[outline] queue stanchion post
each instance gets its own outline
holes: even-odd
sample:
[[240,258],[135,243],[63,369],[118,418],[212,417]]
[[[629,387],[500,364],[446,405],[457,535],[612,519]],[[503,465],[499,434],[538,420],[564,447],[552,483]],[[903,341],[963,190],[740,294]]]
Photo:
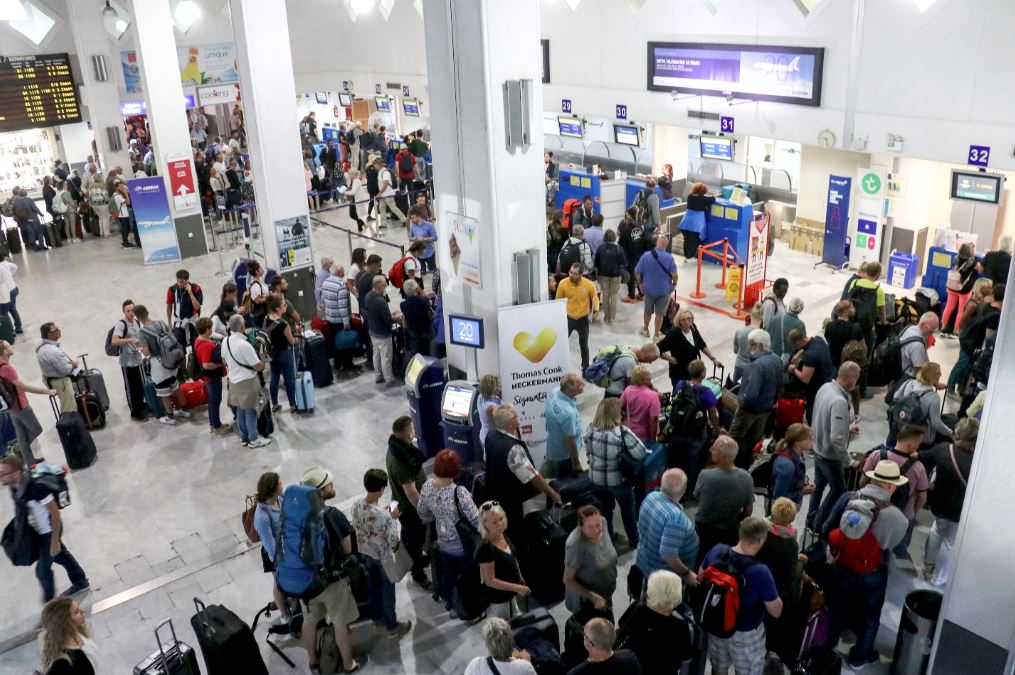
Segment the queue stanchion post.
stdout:
[[690,297],[698,299],[703,298],[707,295],[701,291],[701,281],[703,257],[706,247],[698,246],[696,287],[694,292],[690,294]]

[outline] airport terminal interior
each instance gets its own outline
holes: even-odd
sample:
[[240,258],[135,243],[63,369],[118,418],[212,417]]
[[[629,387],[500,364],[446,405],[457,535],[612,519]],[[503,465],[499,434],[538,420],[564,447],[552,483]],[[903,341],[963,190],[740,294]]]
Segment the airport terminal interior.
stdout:
[[1006,180],[1015,175],[1014,4],[992,0],[0,0],[0,527],[0,673],[236,673],[661,674],[1013,673],[1015,585],[1008,582],[1015,419],[1004,416],[1015,359],[992,358],[1015,338],[1004,300],[1015,228]]

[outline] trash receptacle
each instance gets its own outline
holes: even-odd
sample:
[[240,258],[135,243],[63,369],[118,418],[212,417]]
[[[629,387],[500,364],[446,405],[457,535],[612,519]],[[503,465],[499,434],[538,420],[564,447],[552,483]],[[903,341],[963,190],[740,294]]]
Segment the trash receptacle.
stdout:
[[891,675],[926,675],[937,623],[942,605],[943,595],[937,591],[925,589],[913,591],[906,596],[891,667]]

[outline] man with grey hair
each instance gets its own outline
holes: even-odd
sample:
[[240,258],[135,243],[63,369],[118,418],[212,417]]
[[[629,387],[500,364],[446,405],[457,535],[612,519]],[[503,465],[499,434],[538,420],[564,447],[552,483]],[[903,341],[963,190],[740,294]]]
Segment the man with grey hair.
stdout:
[[786,310],[776,315],[762,327],[771,335],[771,351],[782,359],[784,365],[788,364],[790,358],[794,352],[794,348],[788,337],[794,329],[806,333],[805,323],[798,317],[804,308],[804,301],[799,298],[794,298],[789,301]]
[[544,413],[547,432],[546,457],[541,469],[542,474],[550,478],[563,478],[574,474],[582,470],[578,452],[583,445],[581,422],[576,400],[584,390],[584,381],[581,376],[573,373],[564,375],[560,381],[560,386],[547,397]]
[[524,513],[524,502],[541,493],[557,504],[562,504],[561,497],[536,469],[527,445],[521,437],[518,412],[511,404],[501,404],[494,409],[492,416],[495,428],[488,432],[484,443],[486,467],[485,475],[488,498],[499,501],[505,510],[512,538],[516,544],[520,544],[521,529]]
[[322,256],[320,263],[320,267],[315,278],[315,299],[319,312],[323,313],[321,293],[321,288],[325,280],[332,274],[331,269],[335,261],[331,256]]
[[[920,368],[929,361],[927,338],[939,329],[940,321],[936,313],[929,311],[921,315],[917,324],[908,326],[899,335],[899,341],[901,348],[902,376],[899,380],[889,387],[889,393],[894,392],[905,379],[915,378]],[[944,389],[944,385],[939,384],[939,388]]]
[[648,342],[640,347],[629,347],[622,349],[616,346],[620,353],[614,360],[609,372],[610,385],[605,388],[604,398],[619,398],[628,384],[628,380],[633,370],[638,363],[651,364],[660,358],[660,352],[658,346],[652,342]]
[[635,562],[638,569],[646,578],[659,569],[671,570],[683,579],[686,585],[697,586],[697,577],[692,566],[698,557],[699,539],[693,524],[684,511],[680,503],[687,486],[687,476],[681,469],[669,469],[663,474],[660,490],[650,493],[642,503],[638,519],[639,540]]
[[321,285],[319,295],[320,316],[328,323],[324,332],[325,346],[334,359],[334,367],[338,370],[348,370],[359,372],[359,368],[354,366],[352,362],[352,350],[335,350],[335,338],[342,330],[351,330],[350,294],[343,265],[332,262],[328,269],[329,275]]
[[987,252],[977,266],[977,270],[992,281],[995,286],[999,284],[1007,284],[1009,269],[1011,265],[1012,239],[1010,235],[1000,237],[998,249]]
[[737,441],[739,449],[735,465],[747,470],[752,463],[754,446],[762,438],[767,421],[774,407],[783,382],[783,368],[781,359],[770,351],[771,338],[768,332],[763,329],[755,329],[747,336],[751,362],[745,369],[741,380],[738,398],[738,407],[730,427],[730,436]]
[[581,264],[581,273],[586,276],[592,271],[594,261],[591,246],[584,239],[584,227],[576,224],[571,227],[571,235],[561,249],[556,262],[556,272],[563,274],[567,274],[574,263]]
[[[848,452],[850,434],[858,432],[858,425],[852,422],[852,391],[857,386],[861,371],[860,366],[853,361],[845,361],[840,365],[836,379],[823,385],[816,395],[812,417],[813,449],[815,457],[815,485],[808,508],[807,519],[810,524],[823,522],[826,509],[830,508],[845,491],[844,469],[851,464],[858,469],[862,461],[852,461]],[[829,492],[826,506],[822,506],[822,498],[827,485]]]
[[616,630],[612,621],[599,617],[589,620],[585,625],[583,631],[583,644],[588,653],[588,659],[569,671],[567,675],[591,675],[595,673],[609,673],[613,675],[642,675],[642,667],[636,655],[628,649],[613,650],[616,640]]
[[474,657],[464,671],[464,675],[531,675],[535,675],[536,671],[531,663],[531,655],[526,651],[515,652],[515,642],[512,627],[507,621],[501,618],[490,618],[485,622],[482,632],[483,638],[489,657],[480,656]]
[[260,360],[257,353],[246,337],[244,318],[238,314],[233,314],[228,321],[229,334],[223,342],[221,350],[223,360],[226,366],[229,383],[228,404],[236,408],[236,419],[243,447],[258,448],[272,443],[270,437],[259,437],[257,422],[260,408],[265,405],[261,372],[265,371],[266,363]]
[[400,304],[405,332],[405,358],[407,364],[417,353],[430,356],[430,343],[433,336],[432,319],[433,314],[429,299],[423,291],[419,283],[414,279],[409,279],[404,281],[401,291],[405,298]]
[[402,315],[399,311],[392,316],[386,295],[387,281],[383,275],[376,275],[371,284],[371,290],[367,295],[365,300],[366,314],[371,343],[373,347],[373,357],[374,367],[377,374],[376,383],[388,382],[389,386],[397,384],[393,374],[393,325],[395,321],[401,321]]
[[708,552],[717,544],[735,545],[738,540],[738,528],[741,520],[753,513],[754,497],[753,480],[749,472],[734,465],[739,450],[736,441],[727,435],[720,435],[710,448],[713,466],[702,471],[699,475],[693,495],[699,500],[699,507],[695,517],[695,526],[700,542],[697,566]]

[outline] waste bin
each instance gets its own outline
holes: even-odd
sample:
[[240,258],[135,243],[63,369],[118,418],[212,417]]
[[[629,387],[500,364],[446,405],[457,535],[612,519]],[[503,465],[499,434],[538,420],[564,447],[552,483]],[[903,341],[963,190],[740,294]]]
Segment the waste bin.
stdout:
[[891,667],[891,675],[926,675],[937,623],[942,605],[943,595],[937,591],[925,589],[914,591],[908,594],[905,600]]

